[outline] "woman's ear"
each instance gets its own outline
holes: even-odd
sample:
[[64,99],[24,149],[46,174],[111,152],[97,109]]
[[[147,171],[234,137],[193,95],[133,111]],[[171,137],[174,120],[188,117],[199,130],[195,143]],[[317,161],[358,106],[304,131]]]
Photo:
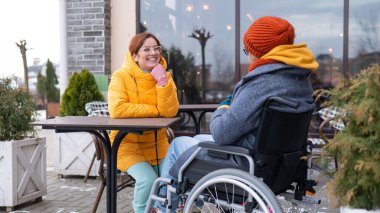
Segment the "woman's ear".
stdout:
[[251,63],[255,62],[255,61],[259,59],[255,56],[249,53],[249,56],[248,56]]
[[133,53],[133,56],[132,57],[135,62],[139,61],[138,60],[138,58],[137,54]]

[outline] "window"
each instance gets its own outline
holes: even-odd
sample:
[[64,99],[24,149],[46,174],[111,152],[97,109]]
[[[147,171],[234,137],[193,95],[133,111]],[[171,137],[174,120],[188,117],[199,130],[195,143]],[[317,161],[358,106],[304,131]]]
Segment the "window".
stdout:
[[380,15],[378,11],[380,10],[380,2],[377,0],[350,0],[349,19],[349,73],[356,73],[363,69],[367,68],[370,64],[375,63],[380,64]]
[[[334,85],[338,73],[342,71],[343,41],[343,1],[338,1],[322,0],[318,1],[308,0],[297,0],[279,1],[273,0],[263,1],[241,0],[241,37],[243,37],[245,31],[254,20],[262,16],[275,16],[283,18],[287,20],[294,26],[296,36],[295,43],[306,43],[313,53],[320,65],[317,71],[312,73],[311,77],[313,88],[330,87]],[[249,66],[247,57],[241,51],[241,70],[246,72]]]
[[179,91],[180,103],[217,103],[224,99],[227,95],[231,93],[235,83],[235,25],[234,27],[235,15],[234,11],[235,2],[230,0],[206,1],[176,0],[140,0],[140,31],[147,31],[156,35],[164,47],[163,55],[167,60],[169,69],[173,70],[173,76]]
[[[243,51],[242,37],[245,31],[252,22],[259,17],[269,15],[285,18],[294,25],[296,32],[295,43],[306,43],[312,51],[320,65],[319,69],[311,74],[311,78],[314,88],[329,88],[335,86],[343,69],[343,60],[347,61],[347,52],[343,55],[344,23],[344,4],[349,4],[349,33],[348,52],[349,62],[348,71],[354,73],[375,62],[380,63],[380,15],[376,12],[380,10],[380,2],[376,0],[346,0],[342,1],[320,0],[290,0],[286,1],[270,0],[266,1],[248,0],[204,0],[200,1],[182,0],[140,0],[141,28],[156,34],[165,47],[164,54],[168,61],[179,90],[181,103],[217,103],[231,93],[235,84],[235,76],[242,76],[246,74],[249,66],[248,58]],[[236,5],[241,6],[236,11]],[[235,26],[236,20],[239,26]],[[237,66],[234,60],[238,61]]]

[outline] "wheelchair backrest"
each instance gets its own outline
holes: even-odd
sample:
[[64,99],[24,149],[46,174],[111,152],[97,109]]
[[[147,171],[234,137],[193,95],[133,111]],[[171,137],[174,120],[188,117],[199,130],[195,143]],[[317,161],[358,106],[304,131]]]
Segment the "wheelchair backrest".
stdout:
[[276,97],[267,100],[263,107],[259,128],[255,143],[255,147],[253,156],[255,164],[255,176],[261,177],[264,181],[276,194],[287,190],[292,182],[298,182],[303,180],[306,173],[306,160],[302,158],[306,155],[306,144],[308,131],[312,113],[312,110],[301,113],[292,113],[280,111],[281,105],[285,105],[289,107],[297,108],[299,103],[289,100]]

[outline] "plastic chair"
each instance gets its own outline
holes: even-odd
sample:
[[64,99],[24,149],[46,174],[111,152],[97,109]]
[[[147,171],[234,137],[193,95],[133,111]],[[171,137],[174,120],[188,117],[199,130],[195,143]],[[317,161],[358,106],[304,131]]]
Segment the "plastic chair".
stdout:
[[[348,114],[337,107],[326,107],[321,109],[313,116],[318,116],[322,121],[319,126],[318,131],[318,137],[308,137],[308,149],[312,155],[311,157],[312,161],[318,161],[319,158],[327,159],[327,156],[322,152],[322,148],[327,145],[329,140],[334,137],[336,133],[344,129],[346,124],[340,119]],[[328,175],[332,178],[332,172],[327,169],[325,165],[318,165],[318,163],[313,163],[313,167]],[[334,158],[334,168],[335,172],[338,168],[338,162],[336,158]],[[329,130],[327,135],[326,130]],[[321,163],[324,164],[326,163]]]
[[[102,116],[109,117],[108,107],[108,103],[107,102],[97,101],[92,101],[94,102],[90,102],[85,105],[85,109],[88,114],[88,116]],[[101,157],[98,153],[100,152],[97,150],[95,150],[88,169],[84,179],[85,184],[88,178],[95,160],[95,159],[100,161]],[[96,142],[94,138],[94,142],[96,149]]]

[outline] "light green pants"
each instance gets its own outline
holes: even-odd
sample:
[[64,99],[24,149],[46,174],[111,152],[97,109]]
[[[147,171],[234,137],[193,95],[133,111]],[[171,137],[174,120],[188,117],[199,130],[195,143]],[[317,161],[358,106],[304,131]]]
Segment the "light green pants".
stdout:
[[[135,213],[144,213],[147,202],[154,180],[158,177],[157,172],[157,166],[153,166],[146,162],[141,162],[131,166],[128,170],[127,168],[127,173],[135,179],[134,198],[132,203],[133,207]],[[162,164],[162,163],[160,163],[159,168],[161,174]]]

